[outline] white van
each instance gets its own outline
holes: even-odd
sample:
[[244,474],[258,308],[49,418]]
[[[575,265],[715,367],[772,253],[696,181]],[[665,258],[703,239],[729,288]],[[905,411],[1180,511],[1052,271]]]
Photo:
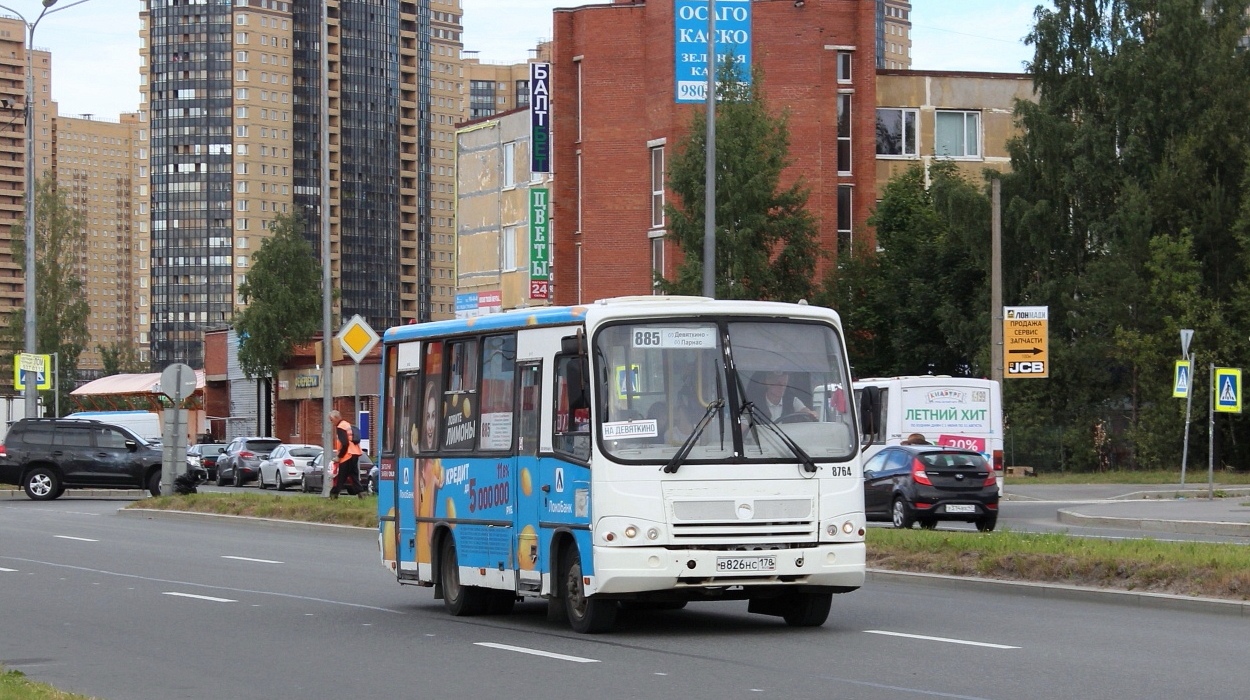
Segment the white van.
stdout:
[[78,412],[67,415],[65,419],[94,420],[124,427],[128,429],[149,442],[160,443],[162,439],[162,425],[161,418],[158,414],[140,410],[132,411],[96,411]]
[[899,444],[913,434],[921,434],[931,444],[974,450],[982,454],[994,466],[1001,494],[1003,483],[1003,429],[1001,389],[999,383],[988,379],[928,375],[860,379],[853,382],[858,407],[861,390],[867,386],[876,386],[880,392],[879,413],[872,444],[865,450],[864,459],[869,458],[885,446]]

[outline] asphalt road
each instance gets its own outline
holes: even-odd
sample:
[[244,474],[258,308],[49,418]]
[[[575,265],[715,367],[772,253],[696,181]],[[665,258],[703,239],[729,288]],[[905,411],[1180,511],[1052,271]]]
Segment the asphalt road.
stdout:
[[115,515],[125,501],[64,499],[48,503],[0,500],[0,585],[5,593],[0,639],[0,663],[60,687],[110,700],[165,698],[336,699],[347,697],[474,698],[504,695],[550,698],[975,698],[1017,700],[1065,698],[1199,699],[1245,697],[1250,628],[1243,617],[1054,599],[897,582],[878,583],[836,599],[829,623],[816,630],[791,630],[775,619],[747,614],[743,602],[699,604],[677,612],[628,615],[614,635],[583,637],[546,621],[542,603],[522,604],[508,617],[451,618],[428,589],[401,587],[377,564],[376,537],[364,531],[287,528],[249,521],[183,521]]

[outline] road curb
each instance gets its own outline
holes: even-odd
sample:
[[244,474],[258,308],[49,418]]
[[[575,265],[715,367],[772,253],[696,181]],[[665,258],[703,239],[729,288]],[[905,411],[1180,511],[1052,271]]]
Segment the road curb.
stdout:
[[1209,521],[1177,520],[1157,520],[1127,517],[1087,515],[1068,510],[1059,509],[1057,513],[1058,522],[1067,524],[1088,527],[1102,527],[1130,529],[1164,533],[1250,537],[1250,523]]
[[1057,584],[1016,581],[873,569],[868,570],[868,581],[883,583],[906,583],[937,587],[1011,594],[1050,599],[1106,603],[1128,606],[1250,617],[1250,601],[1240,601],[1076,586]]
[[277,528],[308,532],[335,532],[353,534],[369,533],[376,537],[378,532],[377,528],[342,525],[338,524],[296,521],[248,516],[194,512],[188,511],[122,507],[116,512],[120,515],[135,517],[146,517],[150,519],[204,520],[247,522],[262,522]]
[[[137,500],[148,496],[147,490],[129,489],[67,489],[60,499],[71,498],[82,498],[120,500]],[[11,490],[7,489],[0,490],[0,499],[27,499],[25,492],[20,488]]]

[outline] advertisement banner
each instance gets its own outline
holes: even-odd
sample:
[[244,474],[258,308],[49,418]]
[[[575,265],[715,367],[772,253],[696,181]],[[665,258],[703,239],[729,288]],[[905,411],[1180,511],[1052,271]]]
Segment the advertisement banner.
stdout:
[[[676,0],[674,21],[675,29],[675,83],[677,103],[702,103],[706,101],[708,28],[708,0]],[[738,67],[739,78],[745,85],[750,83],[751,49],[751,0],[715,0],[715,38],[714,45],[717,66],[722,65],[731,53]]]
[[549,202],[549,190],[545,188],[531,188],[530,193],[530,299],[549,299],[549,280],[550,244],[548,210]]
[[530,63],[531,156],[531,173],[551,173],[550,114],[550,76],[551,67],[549,63]]

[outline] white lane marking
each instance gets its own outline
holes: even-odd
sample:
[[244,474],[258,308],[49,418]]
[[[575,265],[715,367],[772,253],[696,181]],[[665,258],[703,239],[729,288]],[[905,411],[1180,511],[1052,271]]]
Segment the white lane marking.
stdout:
[[[197,588],[227,591],[238,594],[248,594],[265,595],[296,600],[328,604],[400,615],[406,615],[404,611],[350,602],[287,593],[276,591],[245,589],[186,581],[165,579],[134,574],[83,567],[54,562],[17,557],[2,557],[7,560],[41,565],[56,568],[172,585],[189,586]],[[69,580],[61,577],[62,581]]]
[[214,602],[219,602],[228,603],[237,602],[236,600],[223,598],[176,592],[163,592],[164,595],[179,597],[189,598]]
[[276,564],[283,564],[284,562],[280,561],[243,557],[237,556],[223,555],[222,558],[236,560],[259,563]]
[[16,572],[19,570],[14,569],[4,568],[0,568],[0,572]]
[[947,638],[877,630],[865,630],[864,633],[907,638],[929,641],[933,641],[998,649],[1019,649],[1022,647]]
[[60,535],[56,535],[55,538],[86,542],[100,542],[96,539],[92,539],[77,537]]
[[544,657],[580,663],[597,663],[601,661],[595,659],[566,655],[539,650],[488,642],[476,642],[475,645],[491,648],[510,651]]

